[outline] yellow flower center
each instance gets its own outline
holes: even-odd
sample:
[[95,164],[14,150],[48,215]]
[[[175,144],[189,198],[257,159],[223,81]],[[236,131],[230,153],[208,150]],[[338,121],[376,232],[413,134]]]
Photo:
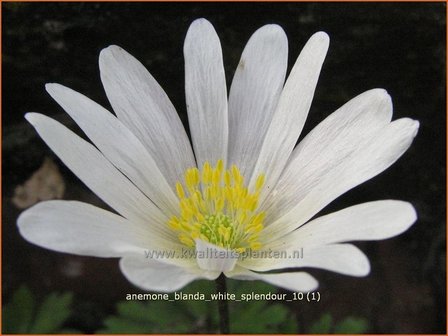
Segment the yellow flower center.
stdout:
[[195,239],[199,239],[224,248],[242,253],[248,249],[255,250],[260,249],[259,234],[263,228],[264,212],[257,211],[259,195],[264,183],[264,175],[259,175],[256,181],[255,190],[250,191],[244,184],[244,179],[237,166],[233,165],[230,169],[223,170],[223,161],[219,160],[214,168],[207,162],[203,165],[202,169],[192,168],[186,170],[184,178],[184,187],[181,182],[176,182],[176,189],[179,200],[180,215],[172,217],[168,223],[169,227],[176,231],[181,242],[189,247],[195,247]]

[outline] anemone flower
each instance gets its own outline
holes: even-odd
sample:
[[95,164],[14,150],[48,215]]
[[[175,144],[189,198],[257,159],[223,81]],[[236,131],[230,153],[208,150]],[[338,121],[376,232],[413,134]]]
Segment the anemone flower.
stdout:
[[143,65],[120,47],[111,46],[101,51],[99,62],[102,82],[115,115],[81,94],[59,84],[46,84],[47,91],[76,122],[93,144],[82,139],[57,121],[38,113],[27,113],[26,118],[65,165],[115,212],[77,201],[54,200],[40,203],[22,213],[17,221],[20,233],[28,241],[51,250],[80,255],[120,259],[120,269],[130,282],[146,290],[168,292],[177,290],[196,279],[217,279],[220,275],[243,280],[260,280],[292,291],[310,291],[319,283],[300,267],[318,268],[353,276],[366,276],[370,270],[368,258],[350,241],[386,239],[404,232],[416,221],[416,214],[412,205],[404,201],[384,200],[360,204],[320,217],[315,215],[337,197],[388,168],[407,150],[418,130],[418,122],[407,118],[392,121],[392,101],[384,89],[373,89],[355,97],[326,118],[296,145],[309,111],[318,78],[329,44],[329,36],[323,32],[315,33],[305,45],[285,82],[287,63],[287,38],[279,25],[266,25],[255,32],[246,45],[227,94],[220,41],[212,25],[206,19],[198,19],[190,26],[184,43],[186,101],[192,144],[169,98]]

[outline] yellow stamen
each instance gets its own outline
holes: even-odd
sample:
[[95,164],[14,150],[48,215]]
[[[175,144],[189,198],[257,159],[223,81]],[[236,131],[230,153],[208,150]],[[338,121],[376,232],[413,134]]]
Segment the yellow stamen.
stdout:
[[260,177],[259,175],[256,181],[256,185],[255,187],[257,192],[259,192],[262,188],[264,184],[265,180],[265,176],[264,175],[260,175]]
[[175,187],[179,202],[180,215],[172,217],[168,222],[168,227],[177,232],[180,242],[189,247],[194,247],[196,239],[201,239],[215,245],[241,253],[249,249],[256,250],[262,248],[258,237],[263,229],[263,224],[265,216],[264,212],[257,211],[259,198],[265,179],[264,174],[257,177],[254,190],[250,191],[244,184],[244,179],[237,166],[233,165],[228,169],[224,169],[224,161],[219,159],[214,167],[209,162],[205,162],[201,170],[194,168],[187,169],[184,176],[184,186],[178,181]]
[[185,198],[185,193],[181,183],[179,182],[177,182],[176,185],[176,191],[179,198],[181,199]]

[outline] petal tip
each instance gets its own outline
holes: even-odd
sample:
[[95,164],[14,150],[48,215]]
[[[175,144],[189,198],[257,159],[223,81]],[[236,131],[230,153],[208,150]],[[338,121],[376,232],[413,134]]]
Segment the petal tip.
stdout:
[[283,50],[287,50],[288,46],[288,39],[286,34],[282,27],[276,24],[269,24],[264,26],[263,26],[256,31],[252,36],[250,40],[255,39],[274,46],[274,48],[277,48],[279,53]]
[[48,88],[52,88],[51,87],[59,85],[58,83],[45,83],[45,87],[48,91]]
[[45,86],[46,91],[52,96],[53,96],[53,94],[59,90],[61,90],[65,88],[63,85],[56,83],[46,83]]
[[362,265],[360,265],[358,277],[365,277],[369,275],[371,271],[371,265],[369,260],[367,256],[363,253],[364,257],[364,260],[362,261]]
[[[357,261],[356,259],[356,264],[352,270],[352,272],[346,274],[356,277],[365,277],[369,275],[371,271],[371,265],[369,260],[367,256],[357,247],[353,245],[351,245],[354,251],[358,256]],[[348,244],[341,244],[344,245],[350,245]]]
[[31,124],[34,125],[34,122],[42,115],[36,112],[27,112],[24,116],[27,121]]
[[389,97],[390,99],[390,96],[387,90],[383,88],[375,88],[369,91],[371,91],[371,92],[376,94],[381,97],[386,97],[384,98]]
[[285,37],[286,39],[286,34],[284,30],[280,25],[276,24],[267,24],[258,29],[254,34],[258,32],[262,32],[266,34],[279,35],[277,36]]
[[207,19],[203,18],[199,18],[195,20],[190,24],[190,28],[193,27],[201,26],[204,27],[209,26],[207,27],[212,27],[212,24]]
[[413,124],[412,126],[414,130],[413,135],[414,138],[417,134],[419,130],[420,125],[419,121],[415,120],[413,120]]
[[382,88],[374,88],[363,92],[354,98],[357,98],[368,99],[380,102],[388,102],[392,103],[392,99],[387,90],[386,90]]
[[418,219],[418,215],[416,210],[414,206],[410,203],[409,202],[401,201],[403,205],[403,211],[406,211],[408,216],[407,221],[408,225],[407,226],[403,232],[405,231],[414,224],[417,220]]
[[358,276],[361,277],[366,277],[370,274],[371,270],[370,262],[368,261],[364,268],[361,270]]
[[323,44],[328,46],[330,42],[330,38],[328,34],[327,33],[323,31],[319,31],[319,32],[314,33],[311,38],[311,39],[316,40]]
[[207,20],[203,18],[201,18],[192,22],[187,32],[185,40],[184,45],[195,44],[199,42],[206,42],[211,39],[215,39],[219,40],[219,39],[213,25]]
[[413,139],[417,136],[420,126],[420,122],[416,120],[408,118],[402,118],[395,121],[403,121],[403,126],[405,130],[406,128],[408,139],[414,140]]
[[100,52],[100,56],[102,53],[106,53],[122,50],[122,48],[117,45],[111,45],[107,47],[102,49]]
[[115,45],[111,45],[105,48],[100,51],[99,60],[100,66],[102,66],[105,61],[112,57],[113,57],[119,53],[125,52],[124,51],[124,49],[119,46]]
[[302,274],[305,275],[303,276],[307,275],[307,281],[309,285],[307,289],[306,287],[306,291],[312,291],[316,290],[319,286],[319,282],[314,277],[307,273]]

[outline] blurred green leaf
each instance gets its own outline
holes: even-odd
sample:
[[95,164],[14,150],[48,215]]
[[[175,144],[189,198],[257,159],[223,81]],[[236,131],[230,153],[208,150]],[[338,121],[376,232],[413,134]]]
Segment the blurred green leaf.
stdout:
[[75,329],[68,328],[64,328],[60,330],[59,329],[58,334],[83,334],[83,332],[79,330]]
[[[233,302],[230,307],[230,316],[231,324],[230,329],[232,333],[296,333],[298,328],[296,320],[288,308],[280,303],[274,301],[252,300],[248,301]],[[272,285],[259,281],[246,281],[230,280],[228,283],[229,292],[235,293],[237,298],[240,298],[242,294],[249,294],[254,293],[259,294],[276,293],[278,289]]]
[[314,334],[329,334],[332,328],[333,322],[332,316],[328,313],[326,313],[321,316],[319,320],[315,321],[311,326],[309,330],[309,333]]
[[190,315],[180,302],[154,301],[150,302],[124,301],[117,304],[117,315],[110,316],[104,320],[104,328],[97,332],[100,333],[112,334],[121,333],[134,334],[137,333],[182,333],[190,331],[194,329],[195,318]]
[[[230,322],[231,320],[230,331],[234,333],[297,333],[297,323],[289,309],[285,306],[278,302],[261,300],[259,301],[253,300],[246,302],[244,301],[231,303],[230,312]],[[240,298],[242,294],[248,294],[252,293],[260,294],[275,293],[279,290],[276,287],[261,281],[246,281],[230,280],[228,282],[229,292],[235,293],[237,298]]]
[[98,331],[98,333],[111,334],[143,334],[148,333],[152,330],[152,325],[139,321],[139,322],[123,317],[112,316],[107,318],[104,322],[105,328]]
[[[217,332],[219,320],[217,305],[217,301],[193,300],[178,300],[174,301],[149,301],[145,302],[133,301],[124,301],[117,304],[116,314],[107,318],[104,322],[104,328],[98,332],[111,334],[122,333],[186,333]],[[263,301],[235,302],[229,301],[230,307],[231,332],[252,333],[281,332],[286,333],[295,333],[297,329],[297,324],[288,308],[282,304]],[[228,293],[235,294],[236,298],[240,298],[241,294],[253,293],[265,293],[277,291],[275,287],[258,281],[254,282],[228,281]],[[197,281],[182,289],[183,294],[194,294],[199,293],[204,294],[206,300],[211,298],[211,294],[216,292],[215,283],[208,281]],[[174,298],[172,293],[169,298]]]
[[[117,304],[116,315],[110,316],[104,321],[104,328],[97,333],[184,333],[196,331],[216,331],[218,322],[216,301],[194,300],[179,300],[177,301],[149,301],[145,302],[133,301],[123,301]],[[210,294],[215,292],[215,283],[208,281],[196,281],[182,289],[181,293],[188,294],[194,294],[199,293],[204,294],[206,299],[210,299]],[[169,298],[173,298],[173,293]]]
[[277,303],[272,304],[264,301],[252,301],[246,303],[240,302],[233,306],[233,310],[230,315],[231,321],[231,333],[255,333],[278,332],[281,324],[284,324],[287,320],[292,318],[287,307]]
[[332,317],[330,313],[326,313],[321,316],[319,320],[315,321],[311,326],[308,331],[308,333],[313,334],[328,334],[332,333],[337,334],[359,334],[366,333],[369,327],[368,320],[364,318],[350,316],[335,324]]
[[[194,300],[192,301],[181,301],[183,306],[192,316],[197,317],[203,317],[208,316],[212,320],[217,322],[217,306],[215,301],[209,301]],[[200,280],[192,283],[181,291],[188,293],[193,294],[197,292],[203,293],[206,298],[210,298],[211,294],[216,292],[216,290],[214,282],[206,280]]]
[[19,289],[15,291],[10,302],[4,307],[3,312],[3,333],[9,334],[16,333],[27,333],[33,318],[34,312],[35,302],[34,297],[30,290],[23,284]]
[[[117,304],[115,314],[106,318],[104,322],[104,328],[96,333],[117,334],[177,333],[213,333],[218,330],[219,318],[217,311],[218,302],[211,300],[207,301],[216,290],[214,283],[209,281],[197,281],[182,289],[182,294],[193,294],[200,293],[205,295],[205,300],[148,301],[122,301]],[[235,333],[269,333],[296,334],[298,330],[297,321],[292,311],[279,301],[250,300],[252,301],[229,301],[230,315],[230,332]],[[332,332],[341,333],[363,333],[367,328],[367,321],[361,318],[349,317],[335,324],[331,315],[327,313],[310,325],[309,333],[327,334]],[[250,281],[246,282],[231,280],[228,283],[228,293],[235,294],[236,300],[240,299],[242,294],[264,294],[277,292],[277,288],[259,281]],[[170,294],[170,299],[174,299],[174,294]]]
[[42,304],[39,305],[32,292],[23,284],[19,289],[15,291],[10,302],[5,307],[3,313],[3,332],[13,334],[40,334],[61,333],[61,328],[71,313],[72,293],[66,293],[62,294],[52,293],[44,298]]
[[291,316],[288,318],[280,324],[278,329],[278,333],[283,334],[297,334],[298,330],[298,324],[296,319],[295,316]]
[[142,302],[136,301],[122,301],[117,304],[117,309],[118,315],[128,319],[133,320],[144,322],[148,322],[148,316],[152,315],[151,309],[149,305]]
[[60,294],[52,293],[45,298],[42,304],[37,311],[37,313],[34,322],[29,331],[29,333],[42,334],[55,333],[59,329],[60,329],[71,313],[71,306],[73,299],[73,295],[69,293]]
[[355,317],[347,317],[336,325],[334,331],[335,333],[340,334],[357,334],[366,333],[369,326],[367,319],[363,318]]

